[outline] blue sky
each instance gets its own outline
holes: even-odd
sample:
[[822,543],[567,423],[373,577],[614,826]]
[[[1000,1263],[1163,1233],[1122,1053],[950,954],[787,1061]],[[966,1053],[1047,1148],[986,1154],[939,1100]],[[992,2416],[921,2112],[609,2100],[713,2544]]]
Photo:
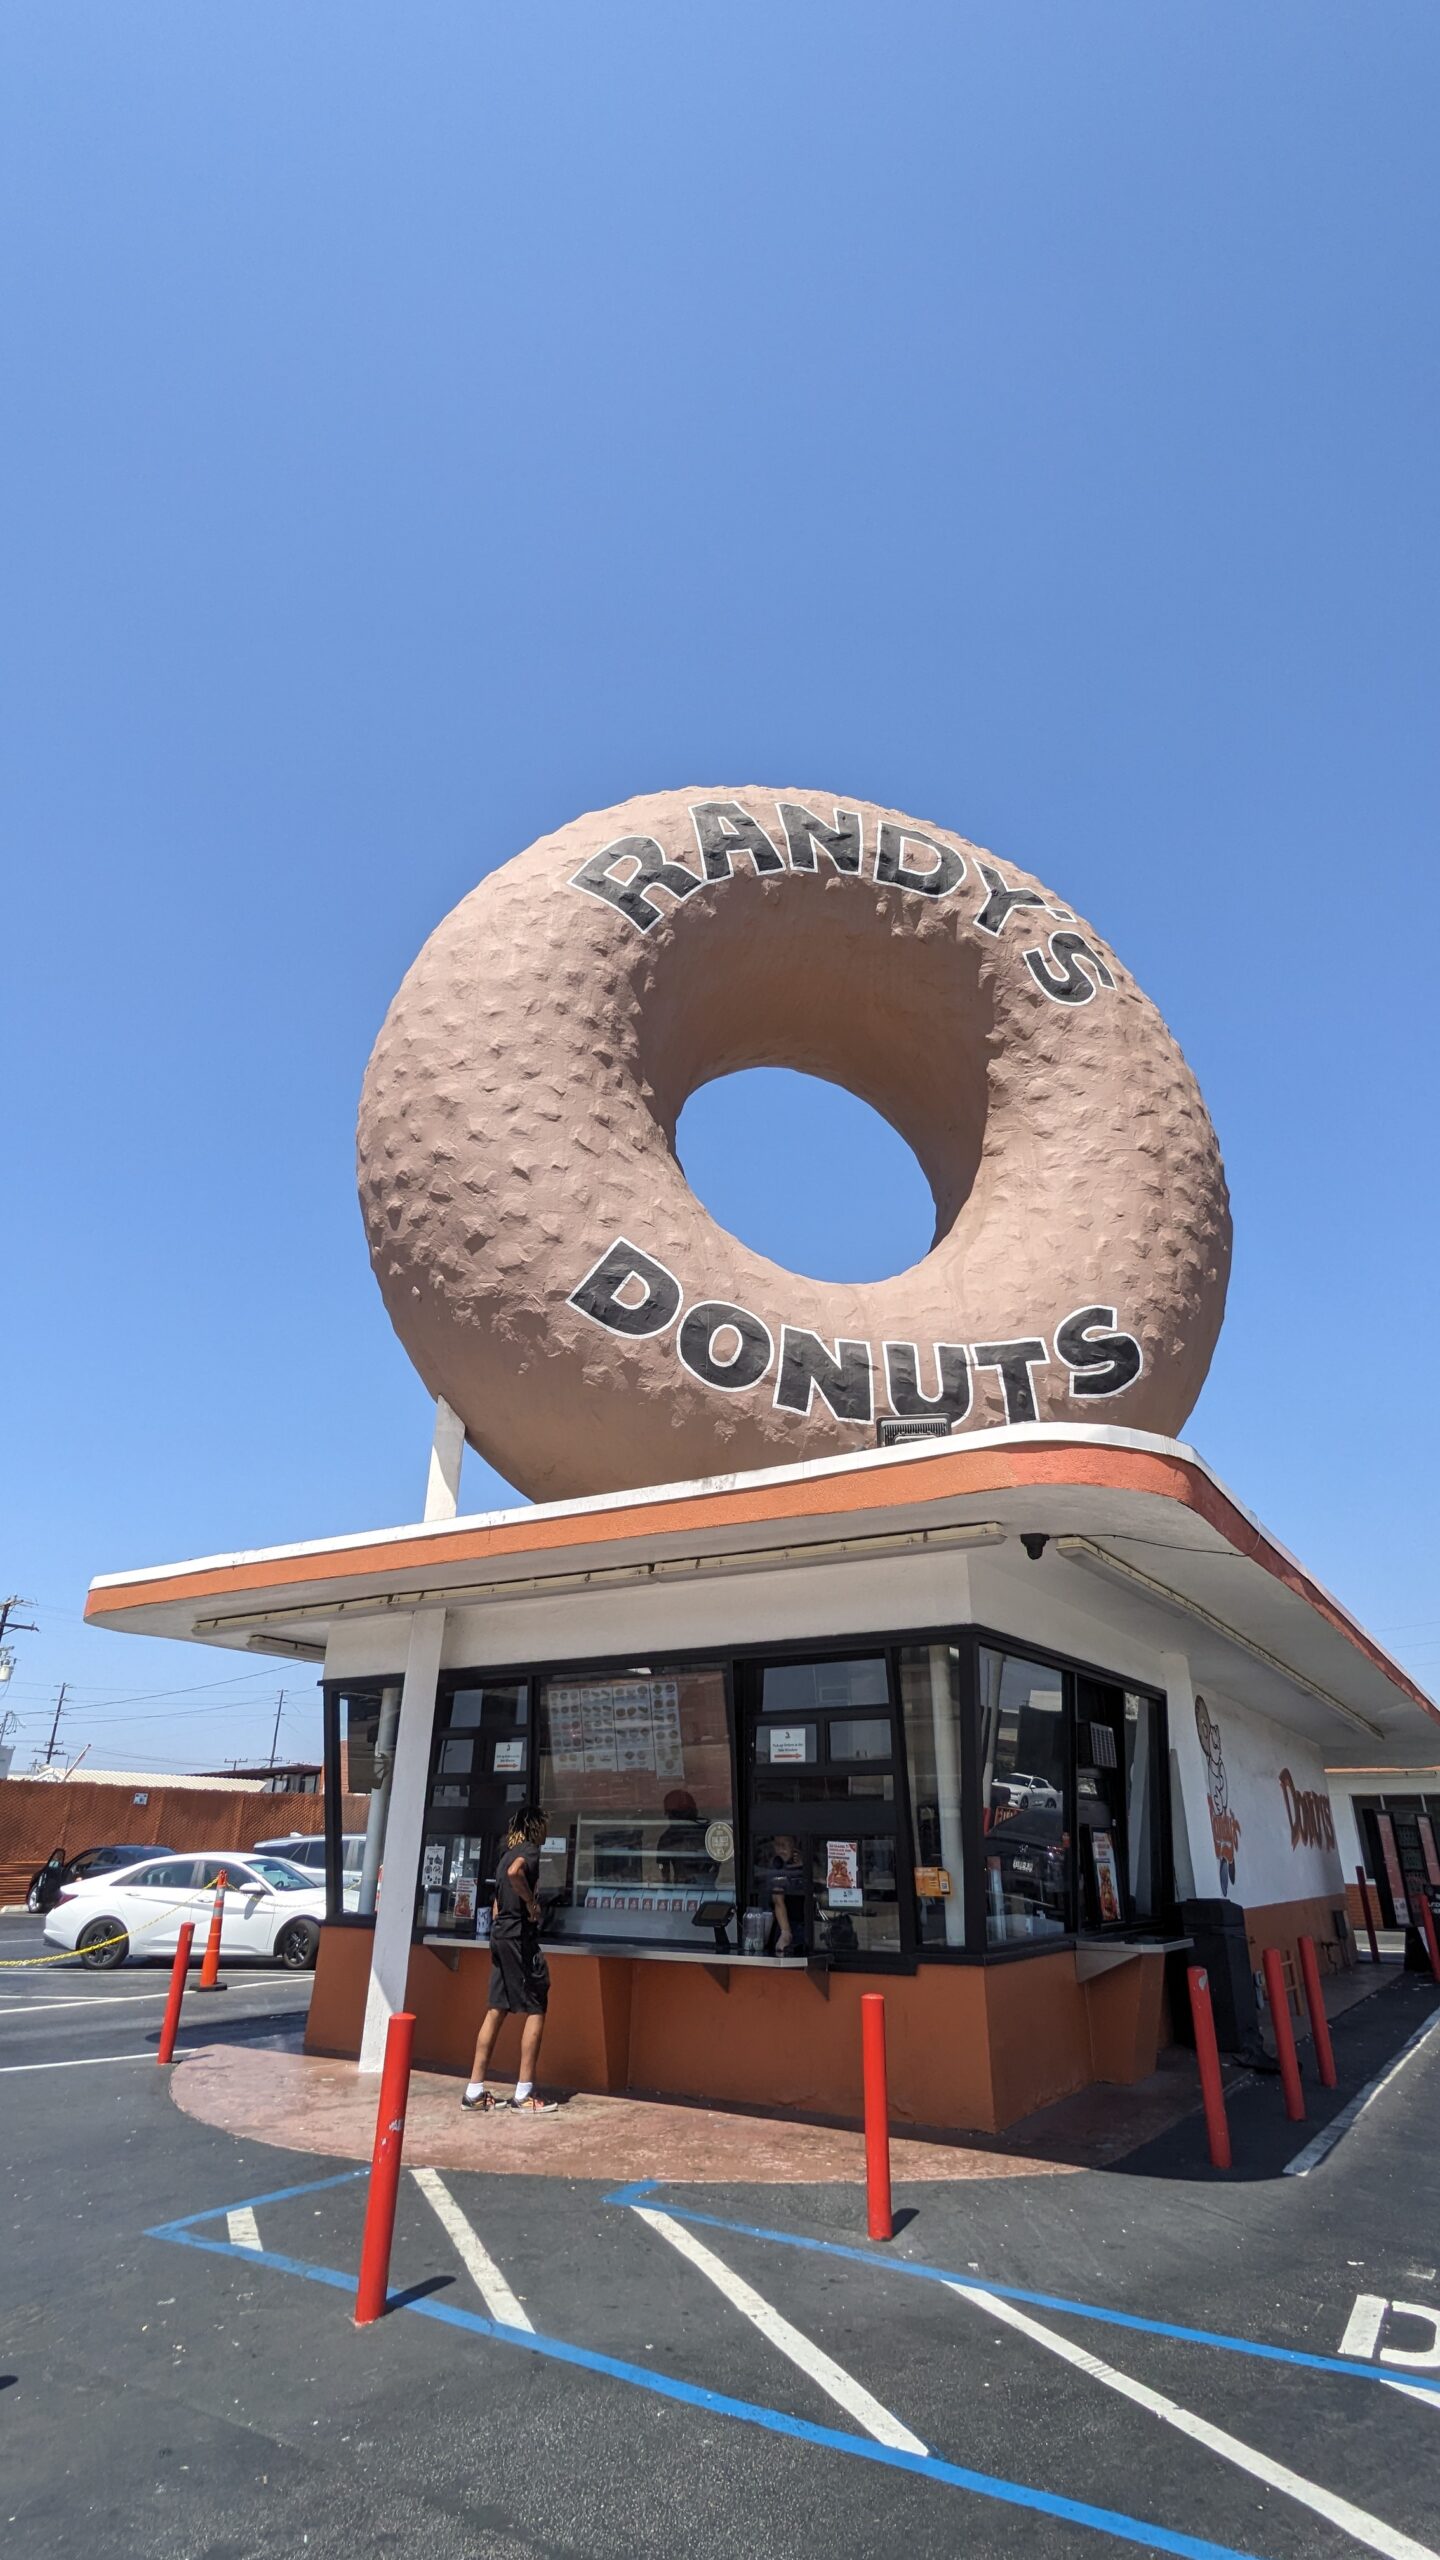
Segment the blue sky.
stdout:
[[[5,380],[3,1507],[0,1586],[37,1599],[12,1686],[25,1759],[60,1679],[73,1683],[63,1736],[97,1763],[174,1767],[266,1751],[280,1685],[288,1749],[317,1744],[305,1678],[204,1653],[83,1632],[77,1619],[92,1572],[403,1519],[419,1507],[430,1417],[370,1280],[353,1189],[353,1114],[368,1048],[403,969],[436,921],[484,871],[567,817],[646,788],[798,777],[943,821],[1037,872],[1109,936],[1181,1038],[1221,1133],[1238,1243],[1228,1322],[1190,1434],[1246,1501],[1424,1675],[1440,1673],[1434,1546],[1437,354],[1439,16],[1430,0],[1288,6],[732,0],[727,9],[271,0],[12,0],[0,21]],[[923,1189],[897,1138],[827,1088],[787,1099],[823,1150],[808,1190],[780,1172],[773,1097],[740,1078],[696,1098],[681,1131],[687,1170],[716,1214],[779,1259],[835,1275],[903,1265],[929,1239]],[[466,1507],[503,1497],[472,1456]]]

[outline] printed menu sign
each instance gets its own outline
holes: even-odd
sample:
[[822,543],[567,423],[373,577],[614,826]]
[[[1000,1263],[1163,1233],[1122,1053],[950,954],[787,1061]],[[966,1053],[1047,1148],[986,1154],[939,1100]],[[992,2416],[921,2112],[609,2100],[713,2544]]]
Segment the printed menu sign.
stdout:
[[826,1842],[826,1885],[829,1904],[832,1909],[862,1907],[863,1895],[860,1885],[858,1841],[831,1840]]
[[1096,1829],[1091,1835],[1091,1848],[1101,1924],[1110,1924],[1122,1921],[1124,1916],[1117,1865],[1112,1837],[1109,1831]]

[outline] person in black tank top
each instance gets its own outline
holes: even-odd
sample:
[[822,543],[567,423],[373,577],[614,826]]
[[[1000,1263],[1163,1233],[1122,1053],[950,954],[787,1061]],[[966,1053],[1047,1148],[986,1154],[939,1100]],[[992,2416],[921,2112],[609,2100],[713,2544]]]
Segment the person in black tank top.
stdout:
[[501,2022],[510,2013],[523,2016],[518,2080],[512,2107],[523,2114],[555,2113],[555,2101],[542,2101],[535,2092],[534,2081],[548,2001],[549,1973],[540,1942],[541,1911],[536,1891],[545,1826],[543,1810],[529,1805],[515,1814],[498,1864],[490,1940],[492,1962],[487,2010],[478,2036],[471,2080],[462,2097],[462,2107],[490,2112],[505,2104],[487,2088],[486,2072]]

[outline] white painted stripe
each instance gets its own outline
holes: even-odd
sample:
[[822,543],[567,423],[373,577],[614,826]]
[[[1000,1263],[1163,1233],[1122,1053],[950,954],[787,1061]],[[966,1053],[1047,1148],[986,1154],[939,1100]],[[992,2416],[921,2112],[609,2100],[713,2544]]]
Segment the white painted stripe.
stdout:
[[951,2282],[949,2289],[1013,2328],[1263,2483],[1287,2496],[1348,2534],[1354,2542],[1388,2560],[1438,2560],[1433,2550],[1348,2501],[1310,2481],[1100,2359],[1029,2317],[1014,2305],[976,2287]]
[[1345,2331],[1337,2351],[1339,2355],[1367,2362],[1373,2357],[1383,2324],[1387,2305],[1387,2298],[1363,2293],[1356,2297]]
[[236,2246],[250,2250],[261,2250],[262,2244],[254,2210],[246,2206],[227,2211],[226,2221],[230,2240]]
[[436,2171],[427,2167],[412,2170],[416,2183],[427,2198],[475,2284],[492,2318],[501,2325],[533,2332],[533,2324],[502,2273]]
[[892,2448],[926,2458],[930,2450],[824,2351],[798,2331],[679,2222],[649,2207],[635,2206],[633,2211],[711,2281],[766,2339],[878,2441]]
[[1440,2013],[1436,2013],[1415,2032],[1392,2063],[1363,2089],[1285,2165],[1283,2175],[1303,2176],[1324,2159],[1332,2148],[1394,2080],[1440,2025]]
[[129,2005],[167,1999],[169,1995],[167,1990],[143,1994],[121,1995],[80,1995],[51,1999],[23,1999],[12,2002],[0,2002],[0,2013],[33,2015],[48,2010],[86,2006],[108,2009],[116,2005]]
[[154,2064],[155,2054],[149,2051],[124,2055],[104,2056],[89,2056],[72,2059],[0,2066],[0,2076],[9,2076],[16,2073],[79,2067],[95,2067],[102,2064],[145,2061]]

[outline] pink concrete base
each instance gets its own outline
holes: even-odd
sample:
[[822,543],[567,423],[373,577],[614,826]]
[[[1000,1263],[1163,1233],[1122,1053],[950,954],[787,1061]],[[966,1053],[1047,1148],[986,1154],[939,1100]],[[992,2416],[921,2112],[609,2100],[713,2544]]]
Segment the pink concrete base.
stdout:
[[[690,2184],[829,2183],[864,2185],[864,2141],[860,2132],[709,2109],[595,2095],[574,2095],[549,2119],[463,2114],[457,2077],[419,2070],[412,2077],[404,2150],[407,2165],[620,2182],[649,2177]],[[292,2151],[363,2161],[371,2156],[379,2082],[348,2062],[216,2046],[190,2054],[168,2083],[178,2106],[204,2123]],[[899,2138],[892,2145],[892,2172],[896,2184],[1065,2174],[1078,2164]]]

